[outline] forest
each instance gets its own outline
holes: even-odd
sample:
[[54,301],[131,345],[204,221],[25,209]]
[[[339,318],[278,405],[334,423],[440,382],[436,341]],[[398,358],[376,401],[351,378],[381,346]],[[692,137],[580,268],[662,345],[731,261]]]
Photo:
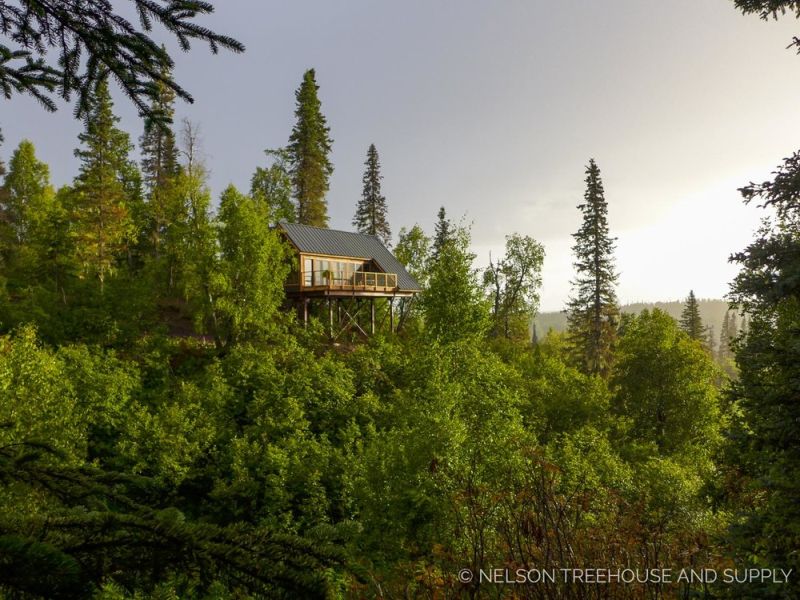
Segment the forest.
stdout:
[[[376,144],[366,149],[362,198],[353,204],[353,229],[382,239],[423,288],[417,298],[400,306],[379,303],[378,312],[403,311],[403,328],[330,341],[320,314],[304,327],[285,299],[290,249],[274,226],[282,220],[326,228],[331,139],[313,68],[302,74],[286,146],[267,150],[246,191],[231,186],[212,199],[198,123],[174,120],[176,99],[189,97],[172,79],[171,62],[164,48],[121,29],[103,31],[105,43],[77,35],[89,55],[119,51],[111,61],[70,61],[70,41],[58,66],[36,58],[37,43],[50,43],[45,30],[74,17],[56,12],[23,13],[0,1],[0,35],[17,26],[30,55],[16,55],[0,44],[0,90],[37,95],[47,111],[52,93],[77,94],[76,113],[84,125],[74,149],[80,165],[71,184],[55,189],[31,139],[0,153],[0,598],[92,598],[96,599],[399,598],[800,598],[800,201],[800,153],[778,162],[771,181],[742,184],[742,199],[765,207],[764,220],[751,244],[730,257],[741,269],[730,288],[724,325],[712,331],[690,289],[678,319],[659,308],[621,311],[609,208],[599,165],[587,157],[584,197],[575,199],[574,272],[564,331],[534,329],[546,247],[523,232],[508,231],[504,255],[477,270],[468,224],[439,209],[434,230],[390,224]],[[153,20],[170,24],[176,34],[239,52],[236,40],[187,26],[208,4],[159,13],[159,2],[139,6]],[[110,89],[117,84],[142,111],[142,130],[134,136],[120,128]],[[766,18],[800,10],[795,2],[739,2],[737,8]],[[593,570],[619,574],[603,585],[574,573]]]

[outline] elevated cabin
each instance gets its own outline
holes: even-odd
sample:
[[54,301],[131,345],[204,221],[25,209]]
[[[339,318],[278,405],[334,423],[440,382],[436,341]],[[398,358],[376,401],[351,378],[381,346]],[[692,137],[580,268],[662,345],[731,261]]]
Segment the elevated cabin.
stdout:
[[420,286],[397,259],[376,236],[352,232],[321,228],[282,221],[278,227],[295,251],[292,272],[285,285],[287,297],[297,305],[301,318],[307,323],[310,310],[323,304],[327,304],[331,334],[334,338],[334,322],[338,322],[340,333],[349,329],[355,329],[366,335],[366,331],[359,325],[358,315],[365,303],[369,304],[371,333],[375,330],[375,298],[385,298],[389,300],[390,329],[394,329],[394,298],[412,298],[421,291]]

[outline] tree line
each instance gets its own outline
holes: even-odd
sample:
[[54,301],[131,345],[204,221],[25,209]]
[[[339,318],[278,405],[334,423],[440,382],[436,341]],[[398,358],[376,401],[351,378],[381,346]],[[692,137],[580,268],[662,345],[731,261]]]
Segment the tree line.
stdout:
[[[659,310],[621,316],[615,290],[614,244],[599,166],[589,160],[574,247],[575,268],[567,334],[550,333],[533,343],[528,326],[537,303],[544,249],[536,241],[514,233],[483,273],[473,268],[469,228],[440,209],[432,236],[417,226],[401,230],[395,252],[423,286],[420,303],[407,307],[409,325],[400,336],[379,335],[365,343],[331,346],[319,326],[301,327],[281,308],[287,251],[270,226],[285,217],[324,227],[330,139],[317,102],[313,71],[306,74],[297,95],[297,123],[286,149],[269,151],[270,164],[255,171],[249,195],[228,187],[213,213],[196,127],[188,123],[178,137],[166,126],[171,108],[169,65],[151,45],[139,39],[144,72],[113,71],[115,78],[157,75],[147,104],[141,169],[130,160],[131,139],[117,127],[106,80],[89,69],[79,171],[71,185],[54,191],[31,143],[23,142],[0,172],[0,328],[0,593],[22,598],[502,597],[508,588],[458,578],[460,569],[613,566],[632,568],[797,568],[798,452],[797,427],[800,231],[800,154],[785,159],[770,181],[743,186],[744,201],[759,201],[775,210],[749,246],[731,258],[742,267],[731,288],[731,302],[749,321],[743,334],[728,318],[725,349],[736,357],[735,371],[727,376],[712,357],[692,292],[679,322]],[[516,586],[512,592],[528,598],[795,597],[799,580],[756,580],[734,586],[693,582]],[[104,28],[90,21],[111,6],[87,2],[97,13],[60,16],[48,2],[26,13],[0,5],[0,15],[27,35],[34,50],[49,42],[44,34],[63,20],[104,33],[88,51],[133,43],[132,26],[116,19]],[[0,68],[0,86],[11,80],[23,90],[57,85],[45,62],[0,53],[2,60],[29,60],[34,79]],[[368,151],[362,215],[380,215],[367,199],[382,203],[377,152]],[[159,3],[144,3],[144,23],[149,13],[180,27],[210,6],[198,1],[153,14]],[[775,16],[795,3],[735,2],[743,11]],[[64,61],[59,77],[73,77],[81,63]],[[213,43],[211,32],[185,30]]]
[[[486,270],[475,269],[468,225],[439,210],[431,236],[418,225],[400,230],[394,252],[424,287],[418,302],[406,307],[406,325],[400,335],[380,334],[366,342],[330,345],[319,322],[304,330],[283,307],[287,249],[270,225],[298,215],[287,150],[270,152],[271,164],[256,170],[249,195],[228,187],[213,214],[196,127],[187,123],[179,136],[145,121],[141,169],[129,159],[130,139],[117,126],[107,88],[103,85],[77,150],[82,165],[72,185],[55,192],[29,141],[13,153],[3,180],[2,314],[0,467],[8,511],[0,521],[0,585],[5,592],[29,597],[112,598],[382,597],[402,593],[483,597],[498,593],[480,582],[462,583],[457,571],[525,564],[564,568],[606,563],[634,568],[669,567],[690,554],[693,566],[720,567],[734,550],[724,540],[739,522],[731,516],[747,499],[728,435],[739,415],[722,388],[726,380],[702,340],[690,306],[682,324],[658,310],[620,318],[607,206],[598,165],[590,160],[575,242],[576,272],[568,332],[531,340],[530,321],[537,307],[544,247],[530,237],[510,234],[502,257],[492,257]],[[700,591],[693,584],[612,586],[613,599]],[[529,588],[529,598],[580,598],[592,593],[590,585]],[[381,197],[367,160],[366,190]]]

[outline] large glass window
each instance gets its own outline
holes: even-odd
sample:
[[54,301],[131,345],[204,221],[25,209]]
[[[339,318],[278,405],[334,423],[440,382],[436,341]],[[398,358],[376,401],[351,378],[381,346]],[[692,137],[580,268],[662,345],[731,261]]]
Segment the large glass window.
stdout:
[[359,262],[351,260],[334,260],[318,258],[303,258],[303,285],[308,287],[324,285],[347,286],[364,286],[368,277],[370,281],[370,285],[374,285],[374,276],[368,276],[364,273],[376,271],[371,261]]

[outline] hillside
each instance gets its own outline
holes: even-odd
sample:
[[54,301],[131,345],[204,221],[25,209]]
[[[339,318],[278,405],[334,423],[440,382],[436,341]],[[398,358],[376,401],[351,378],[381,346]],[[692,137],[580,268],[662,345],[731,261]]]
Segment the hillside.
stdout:
[[[725,313],[728,309],[728,301],[713,299],[700,299],[699,303],[701,318],[706,326],[710,325],[714,327],[715,339],[719,334]],[[671,302],[639,303],[626,304],[621,307],[622,312],[638,314],[643,310],[657,308],[678,319],[684,307],[684,301],[669,301]],[[542,312],[534,320],[538,334],[543,335],[550,329],[561,332],[566,329],[567,320],[565,312]]]

